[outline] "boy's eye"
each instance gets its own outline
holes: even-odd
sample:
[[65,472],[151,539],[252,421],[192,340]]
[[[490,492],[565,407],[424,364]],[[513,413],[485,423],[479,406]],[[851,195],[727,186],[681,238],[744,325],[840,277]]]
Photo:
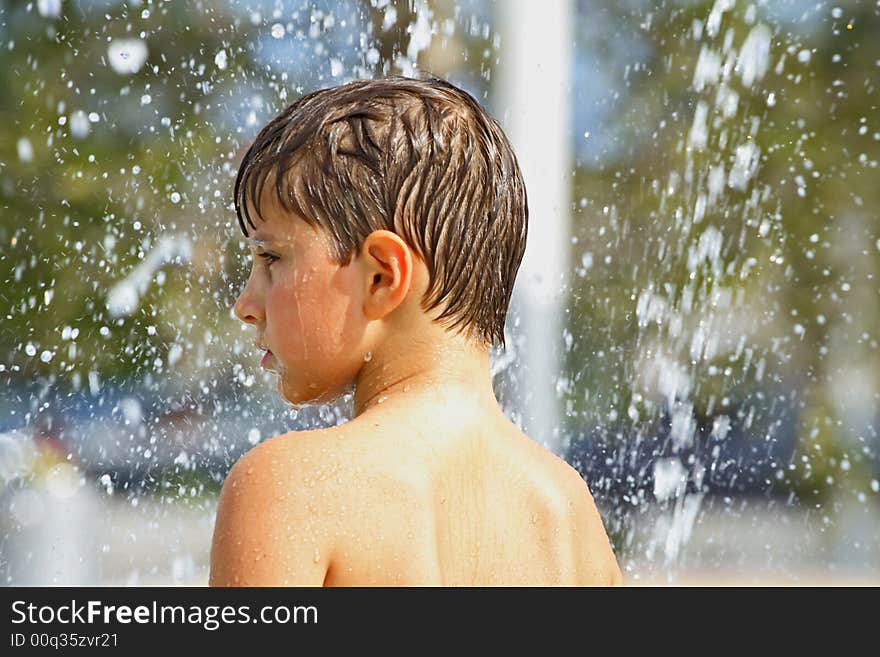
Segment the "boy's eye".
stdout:
[[260,253],[256,255],[258,255],[265,263],[267,267],[279,259],[278,257],[272,254],[266,253]]

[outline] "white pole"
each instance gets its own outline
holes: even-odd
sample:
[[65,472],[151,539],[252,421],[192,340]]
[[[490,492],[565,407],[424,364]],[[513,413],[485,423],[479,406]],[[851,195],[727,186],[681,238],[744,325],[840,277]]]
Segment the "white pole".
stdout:
[[520,326],[513,332],[525,341],[516,345],[520,398],[517,405],[522,414],[523,428],[532,438],[560,456],[567,447],[561,434],[561,408],[556,391],[556,382],[561,373],[561,340],[564,291],[568,283],[568,265],[572,152],[571,119],[571,75],[574,11],[572,0],[499,0],[496,5],[501,38],[499,67],[494,88],[496,113],[515,149],[526,183],[530,213],[526,253],[518,275],[512,301],[513,314],[520,316]]

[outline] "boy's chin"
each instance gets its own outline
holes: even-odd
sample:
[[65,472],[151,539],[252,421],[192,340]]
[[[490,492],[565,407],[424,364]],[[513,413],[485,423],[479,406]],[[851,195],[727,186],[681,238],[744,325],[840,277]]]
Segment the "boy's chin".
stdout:
[[337,401],[347,392],[351,389],[351,386],[339,388],[334,390],[329,390],[325,388],[313,388],[306,384],[291,385],[279,377],[278,380],[278,391],[284,400],[295,407],[302,407],[312,405],[321,405],[333,403]]

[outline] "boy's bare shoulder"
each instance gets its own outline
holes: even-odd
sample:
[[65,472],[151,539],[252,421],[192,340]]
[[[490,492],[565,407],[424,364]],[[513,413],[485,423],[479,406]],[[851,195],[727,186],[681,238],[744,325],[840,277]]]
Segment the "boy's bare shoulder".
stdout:
[[520,444],[524,446],[525,459],[541,465],[540,471],[545,480],[546,486],[541,489],[559,510],[572,507],[576,507],[580,504],[595,507],[592,495],[585,480],[578,471],[562,458],[540,445],[520,431]]
[[334,507],[334,494],[342,489],[335,476],[330,477],[334,458],[322,463],[318,449],[327,436],[326,430],[289,432],[264,441],[246,453],[234,464],[225,481],[219,499],[211,552],[210,584],[252,586],[285,584],[321,586],[328,568],[332,549],[328,537],[334,534],[330,523],[338,518],[323,511]]
[[249,495],[249,501],[259,509],[268,512],[282,512],[287,516],[305,507],[317,521],[321,518],[318,505],[332,506],[344,490],[344,476],[348,476],[347,467],[350,462],[345,453],[345,435],[336,428],[293,431],[270,438],[262,442],[243,455],[232,468],[223,487],[241,488]]
[[623,578],[606,530],[593,496],[585,479],[572,465],[523,434],[531,458],[544,464],[542,484],[539,479],[538,488],[551,508],[556,519],[573,530],[573,546],[579,557],[578,570],[580,579],[585,585],[606,584],[618,586],[623,585]]
[[271,467],[273,463],[291,465],[290,460],[297,458],[300,465],[297,469],[305,469],[317,465],[310,460],[310,456],[316,456],[322,451],[326,453],[329,447],[333,446],[333,442],[328,443],[327,439],[337,435],[338,428],[328,428],[324,429],[299,430],[277,435],[263,441],[244,454],[235,465],[243,462],[252,465]]

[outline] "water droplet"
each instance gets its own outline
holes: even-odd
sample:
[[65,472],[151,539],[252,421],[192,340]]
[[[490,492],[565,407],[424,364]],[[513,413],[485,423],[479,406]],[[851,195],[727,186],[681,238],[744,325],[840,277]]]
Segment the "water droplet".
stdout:
[[735,68],[740,75],[745,86],[750,87],[756,82],[763,78],[769,65],[770,49],[772,38],[772,33],[768,27],[760,23],[753,27],[747,36],[740,50]]
[[20,137],[17,143],[17,150],[20,161],[25,162],[30,162],[33,158],[33,149],[30,140],[26,137]]
[[72,113],[70,120],[70,130],[72,135],[77,138],[81,139],[87,136],[90,131],[90,127],[88,118],[86,114],[83,110],[77,110]]
[[57,18],[61,16],[61,0],[38,0],[37,5],[38,10],[41,16],[49,18]]
[[145,62],[147,58],[147,47],[144,41],[137,39],[118,39],[111,42],[108,47],[108,59],[111,67],[116,72],[120,74],[133,74],[138,72]]
[[372,353],[368,351],[364,356],[364,360],[365,362],[369,362],[372,358]]
[[215,56],[214,61],[215,65],[221,70],[225,70],[227,63],[227,54],[225,50],[220,50]]

